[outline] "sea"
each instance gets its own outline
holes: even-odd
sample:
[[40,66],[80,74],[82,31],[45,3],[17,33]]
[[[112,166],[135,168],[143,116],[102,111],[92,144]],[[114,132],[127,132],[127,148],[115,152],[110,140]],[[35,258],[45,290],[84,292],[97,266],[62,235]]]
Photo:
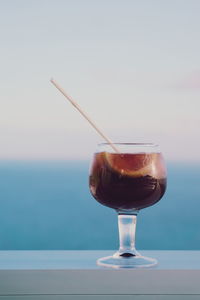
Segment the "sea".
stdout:
[[[88,184],[88,175],[89,161],[0,161],[0,250],[39,250],[106,249],[118,249],[118,234],[117,215],[115,211],[100,204],[90,195]],[[166,193],[162,199],[155,205],[144,209],[139,212],[137,220],[136,241],[136,249],[165,250],[200,250],[200,163],[178,163],[172,162],[167,164],[168,172],[168,185]]]

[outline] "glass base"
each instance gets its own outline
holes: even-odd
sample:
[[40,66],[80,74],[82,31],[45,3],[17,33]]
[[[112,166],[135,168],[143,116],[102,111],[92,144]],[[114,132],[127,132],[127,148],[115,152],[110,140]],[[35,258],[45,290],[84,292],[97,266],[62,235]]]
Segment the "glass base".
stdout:
[[121,255],[118,252],[113,255],[114,256],[109,256],[101,258],[97,260],[97,265],[104,267],[115,268],[115,269],[124,268],[146,268],[156,266],[158,263],[156,259],[143,256],[138,253],[138,251],[136,255],[129,254]]

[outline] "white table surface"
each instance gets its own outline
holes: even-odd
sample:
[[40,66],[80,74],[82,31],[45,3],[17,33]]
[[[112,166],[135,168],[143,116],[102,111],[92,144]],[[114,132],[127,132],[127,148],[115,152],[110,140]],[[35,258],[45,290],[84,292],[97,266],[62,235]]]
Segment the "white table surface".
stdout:
[[140,251],[143,255],[157,258],[159,262],[158,266],[153,268],[139,269],[124,269],[116,270],[98,267],[95,260],[100,257],[112,254],[115,251],[0,251],[0,300],[3,299],[62,299],[106,299],[110,300],[115,299],[163,300],[168,299],[200,299],[200,251]]

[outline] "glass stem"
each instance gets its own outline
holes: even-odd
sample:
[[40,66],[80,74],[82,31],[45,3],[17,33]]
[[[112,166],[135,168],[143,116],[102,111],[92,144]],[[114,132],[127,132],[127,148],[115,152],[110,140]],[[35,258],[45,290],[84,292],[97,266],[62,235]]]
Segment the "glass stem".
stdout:
[[125,257],[135,256],[139,254],[138,253],[135,248],[135,241],[136,223],[137,213],[135,214],[122,214],[118,213],[118,221],[119,235],[119,239],[120,247],[118,253],[118,255]]

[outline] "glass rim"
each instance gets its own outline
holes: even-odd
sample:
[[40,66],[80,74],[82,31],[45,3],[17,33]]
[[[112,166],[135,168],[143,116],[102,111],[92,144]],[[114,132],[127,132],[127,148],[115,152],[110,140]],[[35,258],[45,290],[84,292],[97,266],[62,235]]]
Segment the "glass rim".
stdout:
[[[138,146],[145,146],[158,147],[159,145],[155,143],[149,142],[142,142],[144,143],[140,142],[142,143],[138,142],[140,143],[124,142],[113,142],[112,144],[117,145],[123,145]],[[105,146],[109,145],[110,146],[111,144],[110,143],[106,142],[101,142],[103,143],[98,143],[98,146]]]

